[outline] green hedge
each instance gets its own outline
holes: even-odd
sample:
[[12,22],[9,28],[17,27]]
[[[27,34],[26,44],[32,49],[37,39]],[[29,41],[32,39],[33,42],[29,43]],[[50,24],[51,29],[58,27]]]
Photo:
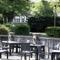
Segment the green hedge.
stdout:
[[45,31],[48,36],[56,37],[60,37],[60,27],[47,27]]
[[19,35],[29,35],[30,29],[29,25],[27,24],[14,24],[6,23],[8,24],[3,24],[10,29],[10,32],[14,32],[14,34]]
[[14,33],[17,35],[29,35],[30,29],[29,25],[25,24],[19,24],[15,25],[14,29],[15,27]]
[[10,29],[4,25],[1,25],[0,23],[0,35],[7,35],[10,31]]

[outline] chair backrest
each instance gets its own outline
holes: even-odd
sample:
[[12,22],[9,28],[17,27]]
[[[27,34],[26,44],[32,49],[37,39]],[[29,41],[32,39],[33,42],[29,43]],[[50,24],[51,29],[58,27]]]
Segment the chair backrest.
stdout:
[[30,51],[30,43],[22,43],[21,48],[22,50],[26,51]]
[[18,38],[18,40],[17,41],[21,43],[26,43],[27,42],[26,39],[22,38]]
[[2,48],[2,41],[0,39],[0,51]]
[[41,46],[36,47],[38,48],[38,53],[40,53],[38,54],[43,53],[43,51],[41,47]]
[[38,41],[38,44],[43,45],[45,45],[45,42],[43,41]]

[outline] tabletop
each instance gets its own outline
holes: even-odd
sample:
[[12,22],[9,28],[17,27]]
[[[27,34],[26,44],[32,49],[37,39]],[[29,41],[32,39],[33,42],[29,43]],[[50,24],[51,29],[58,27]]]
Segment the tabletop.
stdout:
[[2,41],[3,45],[4,44],[12,45],[10,44],[15,45],[20,45],[21,43],[20,42],[12,41]]
[[1,41],[4,43],[18,43],[20,42],[12,41]]
[[38,44],[30,44],[30,46],[44,46],[46,45]]
[[60,53],[60,50],[52,50],[52,53]]

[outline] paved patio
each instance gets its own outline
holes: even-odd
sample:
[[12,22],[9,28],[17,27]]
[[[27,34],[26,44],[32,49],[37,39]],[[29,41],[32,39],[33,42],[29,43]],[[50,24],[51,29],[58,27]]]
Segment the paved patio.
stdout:
[[[8,60],[21,60],[21,57],[20,53],[14,53],[16,52],[12,53],[11,57],[9,54],[8,59],[6,58],[6,54],[2,54],[2,59],[5,60],[5,59]],[[35,60],[35,54],[33,54],[33,56],[30,60]],[[47,47],[45,47],[46,52],[47,51]],[[27,60],[29,60],[29,57],[28,55]],[[24,60],[24,56],[22,59],[23,60]],[[47,59],[47,56],[46,57]],[[42,59],[41,58],[41,60],[42,60]]]
[[[2,59],[0,59],[1,60],[21,60],[21,58],[20,55],[16,54],[15,54],[11,56],[10,55],[8,59],[6,59],[6,55],[3,54],[2,57]],[[34,55],[33,58],[31,58],[30,60],[36,60],[35,59]],[[27,60],[30,58],[28,57],[27,57]],[[24,60],[24,56],[22,59],[23,60]],[[39,59],[42,60],[44,59]],[[49,60],[51,60],[50,58]]]

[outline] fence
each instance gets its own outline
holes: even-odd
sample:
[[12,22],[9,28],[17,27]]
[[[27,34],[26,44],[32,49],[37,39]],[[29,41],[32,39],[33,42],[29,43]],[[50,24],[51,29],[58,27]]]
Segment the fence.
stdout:
[[[53,48],[53,49],[59,45],[60,43],[60,38],[47,37],[39,37],[41,41],[44,41],[45,42],[45,46],[49,48],[47,49],[52,48]],[[19,41],[23,42],[21,41],[26,42],[28,39],[32,44],[33,42],[33,36],[27,36],[21,35],[23,36],[19,35],[14,35],[14,39],[15,41]],[[8,35],[0,35],[0,40],[8,40]]]

